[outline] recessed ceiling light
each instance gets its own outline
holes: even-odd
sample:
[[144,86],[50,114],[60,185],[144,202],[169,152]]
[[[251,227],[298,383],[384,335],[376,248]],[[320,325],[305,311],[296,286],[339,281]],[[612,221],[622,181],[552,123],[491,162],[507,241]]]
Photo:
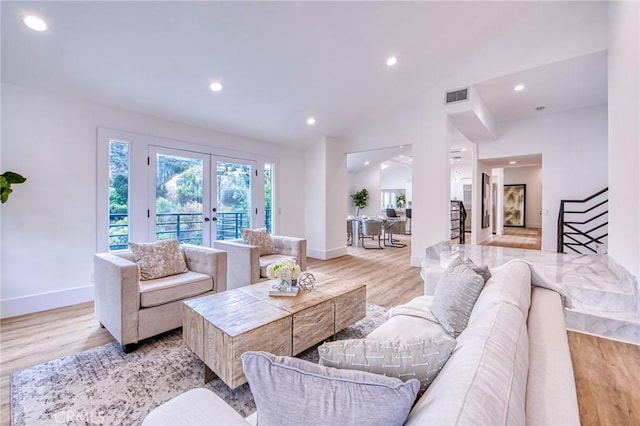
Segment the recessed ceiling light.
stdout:
[[25,15],[23,19],[24,24],[32,30],[41,32],[47,30],[47,25],[45,21],[41,18],[37,16],[33,15]]
[[392,67],[396,65],[397,63],[397,57],[393,56],[387,57],[386,64],[388,67]]
[[383,170],[389,167],[389,165],[382,163],[381,166],[381,170]]
[[517,84],[519,85],[514,86],[513,90],[516,91],[521,91],[526,87],[522,84]]
[[467,150],[467,148],[461,148],[462,153],[463,152],[466,152]]
[[514,161],[509,161],[509,164],[512,165],[516,164],[518,162]]
[[399,155],[399,158],[404,158],[404,155],[400,154],[402,155]]
[[313,125],[317,122],[316,121],[314,117],[309,117],[306,122],[307,122],[308,125]]
[[215,81],[211,83],[210,83],[209,87],[211,91],[217,92],[221,91],[223,88],[223,86],[221,82],[219,81]]
[[369,161],[365,161],[364,165],[365,163],[365,166],[367,166],[371,163]]

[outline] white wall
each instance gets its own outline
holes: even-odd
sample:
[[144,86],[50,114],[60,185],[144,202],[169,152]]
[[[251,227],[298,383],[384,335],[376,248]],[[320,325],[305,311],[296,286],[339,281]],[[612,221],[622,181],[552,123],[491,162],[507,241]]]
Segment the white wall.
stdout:
[[347,173],[347,193],[345,198],[347,206],[347,211],[348,215],[355,216],[356,214],[356,208],[350,195],[358,191],[357,184],[357,173]]
[[346,254],[346,219],[348,208],[343,198],[337,198],[334,194],[345,194],[348,188],[348,182],[346,164],[346,155],[339,141],[328,137],[322,139],[311,146],[306,150],[306,175],[305,204],[310,207],[306,209],[307,247],[307,256],[322,259],[329,259]]
[[[450,196],[451,200],[457,199],[462,201],[464,200],[463,193],[463,185],[472,183],[472,168],[471,164],[453,164],[450,169],[452,178],[451,183],[451,194]],[[460,172],[460,179],[457,180],[453,179],[456,172]]]
[[407,190],[407,184],[411,184],[411,180],[412,174],[411,167],[400,165],[391,165],[388,167],[381,170],[381,189],[402,189]]
[[307,255],[320,257],[326,245],[325,237],[326,233],[326,177],[325,173],[326,159],[326,143],[324,138],[310,146],[306,151],[306,157],[305,161],[306,167],[305,189],[304,194],[306,206],[316,206],[316,208],[307,208],[305,218],[306,228],[307,250]]
[[[381,214],[381,173],[379,164],[373,164],[356,174],[356,191],[367,189],[369,196],[369,201],[366,207],[360,210],[360,215],[373,216],[377,216]],[[351,205],[353,205],[353,201],[351,201]]]
[[640,4],[636,2],[617,2],[609,2],[609,43],[608,62],[609,148],[609,255],[617,261],[635,276],[640,279],[640,179],[640,99]]
[[106,127],[231,150],[247,152],[253,157],[277,159],[280,190],[278,196],[281,213],[276,219],[278,233],[304,237],[304,203],[300,197],[304,190],[304,155],[302,151],[179,124],[123,110],[3,83],[2,88],[2,169],[14,170],[25,175],[29,180],[14,191],[9,203],[2,206],[2,262],[1,293],[3,317],[68,305],[93,299],[91,276],[96,245],[96,128]]
[[528,119],[508,121],[500,124],[500,136],[496,141],[479,143],[479,159],[486,159],[542,153],[542,180],[544,184],[542,195],[542,250],[556,250],[557,216],[561,199],[582,199],[606,187],[607,183],[607,106],[597,107],[575,110]]
[[[491,184],[488,185],[486,199],[486,207],[489,213],[488,227],[482,228],[482,221],[483,211],[482,207],[483,199],[483,173],[489,177],[489,182],[491,182],[492,169],[489,165],[485,164],[481,161],[475,161],[473,168],[473,180],[476,184],[472,186],[472,211],[466,213],[471,214],[471,244],[479,244],[489,242],[492,238],[492,203]],[[477,149],[478,144],[473,144],[473,152]],[[477,158],[475,152],[473,157]]]
[[538,166],[532,167],[518,167],[504,168],[504,185],[517,184],[526,184],[525,213],[525,226],[539,228],[542,226],[542,179],[542,167]]

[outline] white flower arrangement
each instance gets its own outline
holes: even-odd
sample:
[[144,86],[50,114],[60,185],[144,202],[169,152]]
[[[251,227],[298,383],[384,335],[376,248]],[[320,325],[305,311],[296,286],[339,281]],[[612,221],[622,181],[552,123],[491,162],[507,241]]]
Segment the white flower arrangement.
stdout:
[[285,260],[278,262],[272,264],[267,267],[267,276],[269,279],[288,280],[293,279],[297,279],[301,272],[301,268],[296,262],[295,260],[289,259],[285,259]]

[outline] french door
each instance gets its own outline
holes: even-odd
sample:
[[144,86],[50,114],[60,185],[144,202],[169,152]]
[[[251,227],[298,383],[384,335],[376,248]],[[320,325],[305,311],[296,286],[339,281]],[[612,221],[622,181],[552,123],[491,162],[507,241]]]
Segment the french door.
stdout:
[[211,246],[213,241],[218,240],[239,238],[239,229],[251,227],[256,215],[253,186],[257,162],[181,150],[150,146],[149,151],[149,240],[162,240],[176,237],[182,242],[200,245]]

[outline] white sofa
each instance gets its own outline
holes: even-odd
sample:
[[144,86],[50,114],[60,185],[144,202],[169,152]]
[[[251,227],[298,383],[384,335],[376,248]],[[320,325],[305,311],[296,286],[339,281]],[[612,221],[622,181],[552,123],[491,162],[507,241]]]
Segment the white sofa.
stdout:
[[[439,425],[476,424],[578,425],[580,422],[574,378],[564,321],[562,301],[558,293],[544,288],[531,286],[531,273],[528,265],[522,262],[513,262],[505,266],[492,269],[492,278],[487,282],[474,307],[468,326],[457,338],[457,347],[437,377],[415,404],[406,421],[410,425],[435,424]],[[252,424],[255,420],[255,413],[245,420],[233,410],[216,411],[216,405],[225,404],[213,393],[199,389],[190,391],[154,410],[145,420],[144,425],[183,424],[194,424],[177,414],[189,411],[191,416],[200,415],[213,420],[210,424]],[[400,314],[393,316],[367,337],[377,339],[419,336],[430,337],[445,333],[440,325],[427,319],[432,296],[420,296],[406,305],[404,311],[426,312],[425,316]],[[442,270],[433,270],[432,274],[439,275]],[[202,404],[202,398],[209,400],[207,404]]]

